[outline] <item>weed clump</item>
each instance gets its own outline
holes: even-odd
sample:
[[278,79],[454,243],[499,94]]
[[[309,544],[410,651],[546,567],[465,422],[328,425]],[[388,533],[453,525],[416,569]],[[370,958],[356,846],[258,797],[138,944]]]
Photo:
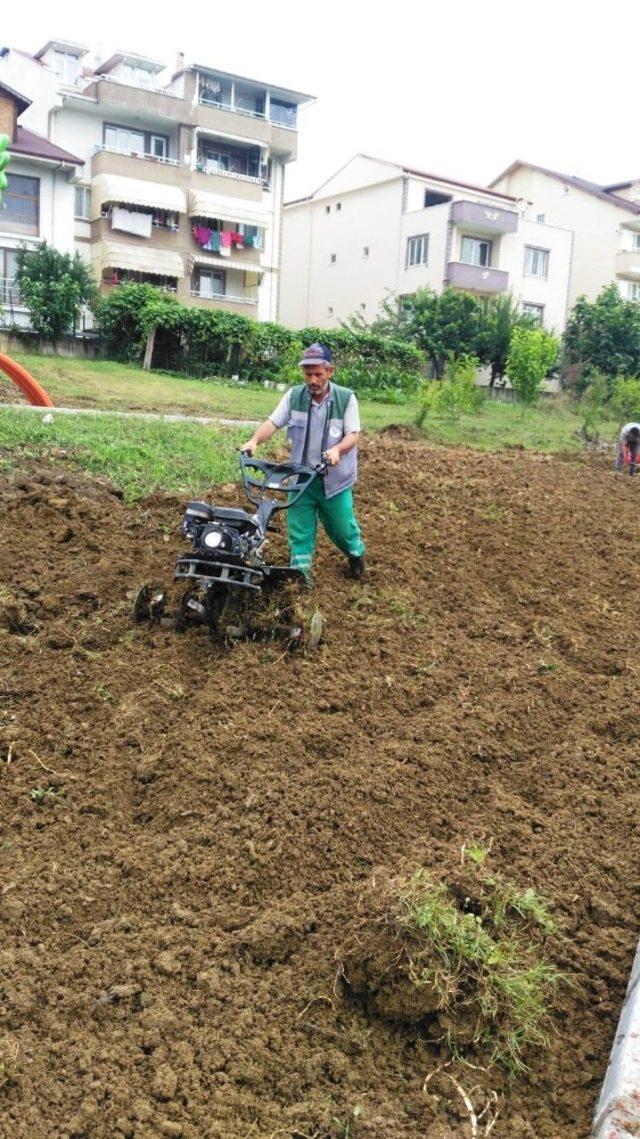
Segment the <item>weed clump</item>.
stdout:
[[485,1064],[498,1064],[515,1074],[526,1069],[524,1055],[532,1046],[544,1047],[548,1042],[549,1006],[562,976],[548,959],[547,941],[556,929],[547,904],[533,887],[522,889],[501,876],[488,873],[475,845],[463,849],[463,865],[442,880],[421,867],[409,875],[374,884],[364,900],[368,916],[356,923],[342,957],[344,978],[353,993],[363,998],[370,1009],[389,1019],[420,1025],[446,1043],[454,1055],[469,1048],[482,1052]]

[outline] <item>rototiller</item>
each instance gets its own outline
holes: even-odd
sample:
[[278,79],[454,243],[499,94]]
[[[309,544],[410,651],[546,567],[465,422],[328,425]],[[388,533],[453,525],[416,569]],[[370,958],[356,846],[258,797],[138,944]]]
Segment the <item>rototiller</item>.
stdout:
[[276,513],[292,506],[315,479],[324,475],[325,467],[314,468],[289,462],[273,463],[252,458],[248,452],[241,452],[239,462],[246,496],[257,509],[253,515],[243,509],[209,505],[198,500],[187,503],[180,534],[190,541],[191,551],[178,557],[173,582],[185,587],[176,592],[175,604],[171,603],[166,589],[148,584],[141,586],[134,604],[134,618],[137,623],[148,620],[182,631],[194,626],[206,626],[213,641],[227,643],[242,639],[281,639],[291,647],[317,648],[322,634],[322,619],[319,611],[305,615],[301,598],[308,585],[303,572],[295,568],[271,565],[266,558],[266,549]]

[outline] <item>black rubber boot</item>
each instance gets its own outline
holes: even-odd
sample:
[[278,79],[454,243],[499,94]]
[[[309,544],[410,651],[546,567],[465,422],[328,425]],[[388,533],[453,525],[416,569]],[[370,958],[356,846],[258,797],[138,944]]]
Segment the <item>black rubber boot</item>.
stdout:
[[365,574],[365,560],[364,556],[356,556],[354,557],[349,557],[348,568],[349,576],[355,580],[362,580]]

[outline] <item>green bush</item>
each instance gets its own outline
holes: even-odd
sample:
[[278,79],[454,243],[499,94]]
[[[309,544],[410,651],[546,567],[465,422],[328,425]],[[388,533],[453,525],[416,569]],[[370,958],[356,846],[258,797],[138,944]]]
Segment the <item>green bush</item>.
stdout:
[[150,285],[126,284],[112,290],[99,304],[99,317],[104,354],[124,362],[142,361],[149,330],[157,328],[153,363],[164,370],[198,377],[238,375],[249,381],[275,380],[288,383],[300,382],[298,363],[304,347],[316,341],[326,343],[333,352],[338,369],[338,381],[357,390],[410,392],[417,389],[423,366],[423,355],[411,344],[367,332],[354,332],[344,329],[331,330],[309,329],[294,332],[274,323],[259,323],[239,315],[215,309],[188,307]]
[[640,420],[640,378],[630,378],[620,377],[614,381],[610,404],[613,410],[622,420]]
[[507,361],[507,374],[520,402],[527,405],[532,405],[537,402],[542,384],[556,362],[558,355],[558,342],[552,334],[540,328],[534,329],[515,327],[512,333]]
[[96,302],[96,289],[89,266],[78,256],[60,252],[43,241],[34,250],[23,247],[18,250],[16,279],[22,298],[30,313],[31,326],[42,338],[55,342],[64,334],[73,330],[83,304],[93,307]]
[[443,380],[431,380],[423,382],[420,392],[420,400],[417,418],[418,426],[422,426],[429,415],[444,417],[455,419],[462,413],[471,413],[479,411],[484,401],[484,392],[476,385],[476,377],[479,365],[478,359],[467,354],[450,358],[445,367]]

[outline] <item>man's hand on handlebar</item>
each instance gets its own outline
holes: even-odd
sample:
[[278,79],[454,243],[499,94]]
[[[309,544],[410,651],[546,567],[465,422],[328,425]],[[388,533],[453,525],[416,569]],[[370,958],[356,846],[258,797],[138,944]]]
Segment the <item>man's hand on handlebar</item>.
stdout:
[[253,439],[251,439],[240,447],[240,453],[249,457],[253,457],[257,448],[257,445]]
[[335,446],[325,451],[323,457],[328,466],[336,466],[339,462],[341,457],[339,447]]

